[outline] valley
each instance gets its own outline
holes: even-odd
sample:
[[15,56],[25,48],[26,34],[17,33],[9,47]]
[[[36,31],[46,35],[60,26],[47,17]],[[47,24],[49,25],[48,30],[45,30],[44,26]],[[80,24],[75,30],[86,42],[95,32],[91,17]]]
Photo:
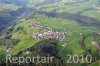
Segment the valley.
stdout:
[[[95,66],[95,65],[99,66],[100,54],[99,56],[100,46],[100,17],[99,6],[100,1],[98,0],[96,0],[94,3],[94,0],[49,0],[40,0],[42,1],[36,0],[38,1],[33,0],[27,1],[28,0],[22,1],[19,0],[11,1],[10,0],[6,1],[0,0],[0,3],[3,3],[2,2],[7,4],[9,8],[3,7],[0,9],[0,62],[2,62],[1,66],[4,64],[2,63],[6,64],[4,61],[7,54],[11,54],[11,55],[16,57],[25,56],[23,57],[30,56],[37,56],[35,55],[45,56],[49,55],[55,57],[53,63],[52,63],[49,65],[49,63],[45,64],[38,64],[32,63],[28,64],[24,63],[21,65],[26,66],[32,65],[39,66],[47,66],[45,65],[53,66]],[[67,60],[68,62],[68,57],[67,59],[66,55],[70,55],[73,57],[74,55],[78,55],[79,59],[77,63],[71,62],[73,63],[66,63]],[[87,55],[91,55],[92,56],[92,60],[88,59],[89,63],[87,61],[83,60],[84,62],[85,63],[80,63],[82,59],[86,59],[87,59]],[[8,64],[7,66],[10,66],[14,65],[13,62],[12,64]],[[0,4],[0,6],[2,5],[6,5],[4,4]],[[9,6],[13,6],[14,4],[14,8]],[[28,3],[25,5],[26,1]],[[98,9],[94,8],[97,7],[98,7]],[[80,57],[83,55],[83,58]]]

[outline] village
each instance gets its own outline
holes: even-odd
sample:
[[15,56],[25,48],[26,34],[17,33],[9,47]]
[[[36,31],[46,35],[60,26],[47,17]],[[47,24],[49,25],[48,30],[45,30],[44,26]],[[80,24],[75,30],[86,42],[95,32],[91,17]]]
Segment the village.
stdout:
[[97,42],[96,40],[93,40],[91,41],[92,45],[93,45],[98,49],[100,50],[100,46]]
[[36,23],[34,22],[30,24],[29,22],[29,27],[31,27],[35,29],[38,29],[40,31],[36,33],[34,33],[32,34],[32,38],[37,39],[41,39],[52,38],[62,41],[64,40],[66,35],[67,35],[67,32],[65,31],[61,32],[56,30],[52,28],[42,26],[40,23]]

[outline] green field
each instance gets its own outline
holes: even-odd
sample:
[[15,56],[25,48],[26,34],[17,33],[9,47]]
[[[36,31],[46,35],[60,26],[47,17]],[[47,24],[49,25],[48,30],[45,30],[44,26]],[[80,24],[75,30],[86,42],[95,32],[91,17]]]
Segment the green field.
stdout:
[[16,10],[20,7],[14,4],[10,4],[0,3],[0,11],[9,10]]
[[[58,41],[58,45],[57,43],[56,48],[58,52],[57,56],[60,57],[65,63],[68,59],[67,60],[66,55],[70,54],[71,55],[76,55],[74,54],[80,55],[85,54],[83,55],[90,53],[88,52],[90,49],[92,57],[97,57],[97,59],[99,59],[98,50],[96,47],[97,46],[92,45],[91,41],[93,40],[97,40],[99,44],[100,42],[100,36],[93,34],[94,32],[98,33],[100,32],[100,28],[96,25],[99,25],[99,23],[93,23],[92,25],[88,25],[84,23],[83,24],[79,23],[78,22],[77,17],[78,19],[79,15],[82,17],[86,17],[90,19],[91,18],[97,20],[100,22],[100,12],[96,12],[98,11],[95,9],[94,10],[94,6],[100,6],[98,3],[99,0],[96,0],[94,3],[94,0],[81,0],[77,2],[77,0],[61,0],[56,2],[48,3],[47,4],[44,2],[48,2],[45,0],[29,0],[29,3],[26,7],[33,9],[35,9],[39,10],[40,12],[37,11],[35,14],[31,14],[31,15],[24,18],[25,17],[21,17],[21,14],[18,18],[17,16],[18,21],[14,26],[12,24],[9,26],[13,26],[11,31],[12,32],[4,36],[3,35],[2,33],[2,37],[0,36],[1,39],[3,37],[8,36],[6,37],[11,36],[11,39],[16,39],[21,40],[8,52],[4,49],[8,46],[0,46],[0,59],[4,59],[5,55],[8,54],[15,55],[19,53],[20,51],[24,51],[29,48],[33,46],[37,43],[41,41],[43,39],[38,39],[32,38],[33,33],[42,32],[38,29],[36,29],[34,28],[29,26],[29,23],[38,23],[44,27],[46,27],[43,29],[50,28],[60,32],[64,32],[66,29],[67,35],[66,34],[65,39],[62,41]],[[72,19],[68,18],[60,17],[50,17],[42,13],[43,12],[48,13],[46,12],[51,12],[59,14],[67,13],[72,15],[76,15],[77,18],[73,19],[74,17]],[[9,10],[13,11],[12,10],[16,11],[19,7],[20,8],[18,5],[12,4],[7,4],[3,3],[1,4],[0,5],[0,11]],[[88,66],[86,65],[95,66],[99,66],[100,64],[100,62],[98,61],[93,63],[89,63],[91,64],[85,63],[82,64],[78,63],[74,64],[74,63],[68,65],[71,66]],[[81,40],[84,40],[83,41],[85,49],[83,48],[82,47]],[[66,47],[61,46],[65,43],[66,43],[69,45]],[[84,35],[85,39],[83,37],[83,39],[80,37],[83,35]],[[83,18],[83,22],[85,22],[85,18]],[[87,20],[89,23],[87,24],[91,24],[92,23]],[[79,59],[80,62],[83,59]],[[81,18],[80,22],[82,20]],[[29,12],[24,12],[27,13]],[[26,11],[28,11],[27,9]],[[95,25],[93,24],[97,24]],[[7,29],[6,27],[5,29]],[[81,33],[82,35],[80,35]],[[85,60],[85,57],[84,58]]]
[[35,8],[45,11],[52,12],[50,11],[55,11],[59,13],[63,13],[64,12],[69,13],[73,13],[73,14],[84,11],[85,10],[87,10],[93,8],[94,4],[95,6],[98,5],[99,2],[96,0],[97,1],[92,0],[86,1],[78,2],[75,0],[66,0],[68,1],[64,0],[61,0],[61,1],[54,3],[50,4],[46,5],[48,4],[41,6]]
[[90,17],[95,18],[99,20],[100,18],[100,12],[98,12],[95,10],[88,10],[90,11],[86,11],[81,14],[82,15]]

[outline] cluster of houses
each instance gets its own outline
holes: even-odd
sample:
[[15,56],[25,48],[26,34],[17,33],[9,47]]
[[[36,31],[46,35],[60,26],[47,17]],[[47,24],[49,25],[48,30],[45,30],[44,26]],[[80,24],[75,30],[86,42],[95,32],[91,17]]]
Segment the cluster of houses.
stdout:
[[100,32],[93,32],[94,35],[100,35]]
[[96,11],[100,13],[100,7],[93,7],[97,10]]
[[3,49],[7,52],[8,52],[12,50],[12,48],[11,47],[7,47]]
[[64,40],[66,35],[65,32],[60,32],[52,30],[47,30],[47,31],[40,33],[42,32],[33,33],[32,38],[38,39],[47,38],[54,38],[58,40],[63,41]]
[[37,39],[50,38],[54,38],[58,40],[63,41],[66,35],[66,32],[61,32],[54,30],[54,29],[42,26],[42,24],[38,22],[32,22],[34,23],[29,23],[29,27],[31,27],[39,30],[39,32],[35,33],[32,34],[32,38]]
[[46,28],[40,24],[42,23],[36,22],[32,22],[34,23],[29,23],[29,27],[36,28],[34,29],[39,29]]
[[98,41],[95,40],[91,41],[92,45],[96,46],[96,49],[97,47],[100,51],[100,45],[96,42]]

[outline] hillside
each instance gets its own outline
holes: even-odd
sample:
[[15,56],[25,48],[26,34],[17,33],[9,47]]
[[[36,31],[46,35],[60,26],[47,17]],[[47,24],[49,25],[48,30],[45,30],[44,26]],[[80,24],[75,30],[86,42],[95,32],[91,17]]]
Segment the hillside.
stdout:
[[21,57],[19,56],[25,57],[29,56],[30,57],[39,55],[37,56],[42,56],[46,57],[49,55],[51,58],[53,55],[54,59],[53,61],[50,65],[50,63],[35,63],[29,62],[28,64],[26,63],[22,63],[23,66],[29,66],[33,65],[38,66],[99,66],[100,54],[99,56],[100,44],[100,14],[99,10],[100,12],[99,6],[100,8],[100,0],[54,0],[24,0],[12,0],[14,1],[8,0],[0,0],[0,46],[0,66],[3,66],[3,64],[6,64],[6,66],[8,66],[19,65],[18,62],[16,64],[12,63],[10,64],[9,62],[7,65],[4,61],[6,57],[7,54],[9,54],[13,56],[14,57]]

